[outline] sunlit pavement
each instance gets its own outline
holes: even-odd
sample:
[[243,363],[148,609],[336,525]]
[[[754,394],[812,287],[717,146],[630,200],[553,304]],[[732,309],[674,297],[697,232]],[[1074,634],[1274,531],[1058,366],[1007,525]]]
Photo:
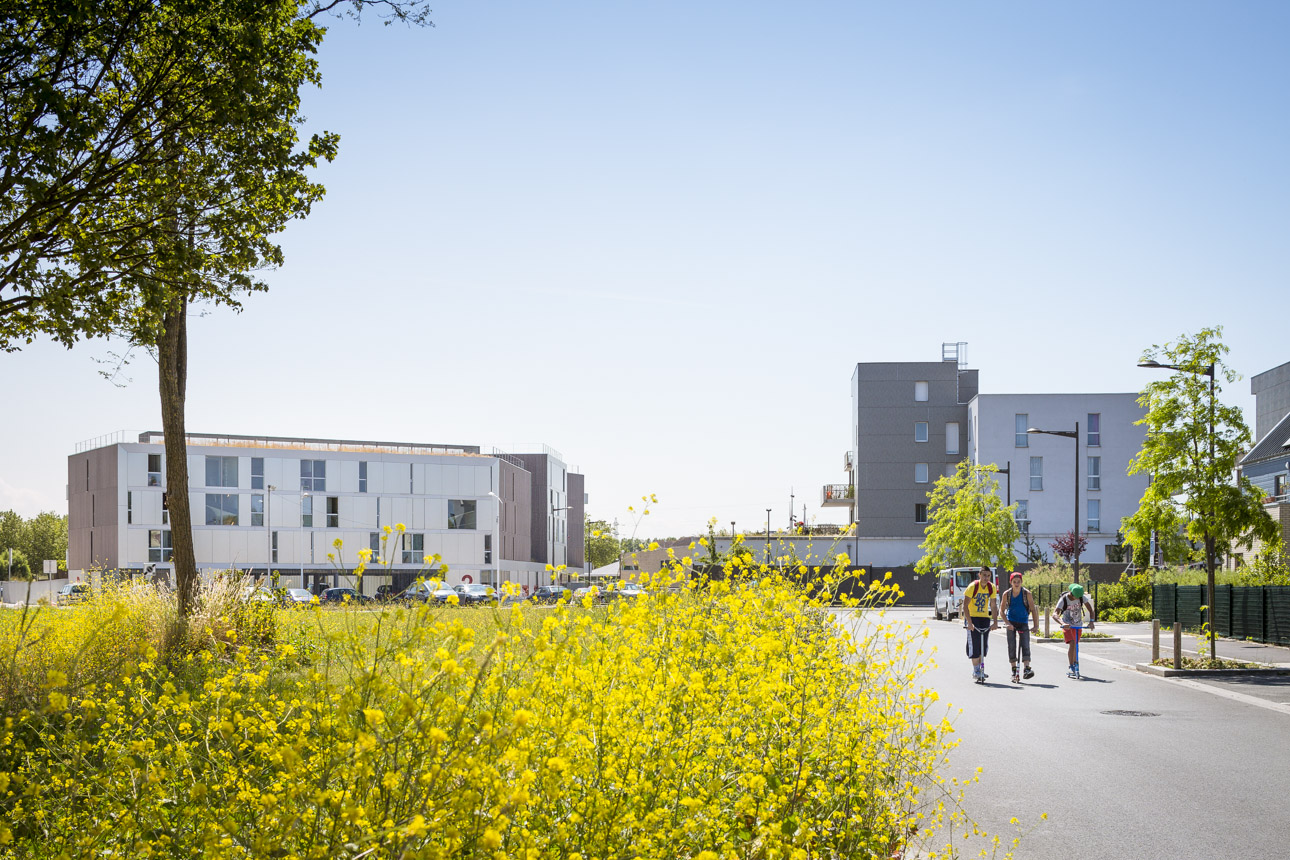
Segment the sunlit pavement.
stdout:
[[[926,629],[937,665],[923,679],[949,706],[960,744],[951,757],[954,775],[967,778],[979,766],[984,768],[980,783],[970,788],[964,806],[982,827],[1007,839],[1017,831],[1008,821],[1016,816],[1026,834],[1015,856],[1028,860],[1082,857],[1220,859],[1290,857],[1290,713],[1264,702],[1224,696],[1195,683],[1152,677],[1098,656],[1095,644],[1081,647],[1082,680],[1067,679],[1065,645],[1044,643],[1033,646],[1034,680],[1012,685],[1002,630],[991,633],[987,684],[973,684],[962,623],[932,620],[930,607],[885,610],[884,620]],[[838,612],[839,622],[863,630],[877,614]]]

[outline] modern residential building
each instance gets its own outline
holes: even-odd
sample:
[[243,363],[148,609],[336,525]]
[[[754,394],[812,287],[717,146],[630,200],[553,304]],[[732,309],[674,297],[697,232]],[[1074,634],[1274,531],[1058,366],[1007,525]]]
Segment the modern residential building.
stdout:
[[[1264,494],[1264,509],[1279,525],[1282,542],[1290,547],[1290,361],[1251,378],[1251,390],[1256,399],[1256,443],[1238,464],[1239,472]],[[1264,547],[1257,541],[1249,548],[1233,543],[1228,562],[1233,566],[1239,566],[1260,554]]]
[[1011,501],[1020,502],[1019,518],[1050,558],[1048,543],[1075,526],[1075,444],[1070,438],[1026,435],[1027,428],[1074,431],[1078,420],[1080,529],[1088,534],[1087,561],[1104,561],[1106,545],[1113,544],[1120,519],[1134,511],[1146,485],[1145,476],[1126,477],[1127,466],[1143,439],[1143,429],[1133,425],[1142,415],[1134,394],[981,395],[978,370],[967,368],[965,343],[944,343],[940,362],[882,362],[857,364],[852,377],[852,446],[843,459],[848,481],[823,487],[822,507],[846,507],[856,528],[853,557],[859,564],[906,565],[918,560],[928,518],[928,496],[938,478],[951,473],[964,458],[1008,470],[999,476],[1001,494],[1007,496],[1011,478]]
[[[584,477],[570,472],[559,452],[546,447],[538,454],[485,453],[477,446],[203,434],[189,434],[187,441],[190,505],[197,565],[205,573],[238,568],[259,576],[273,571],[291,585],[333,584],[351,573],[363,548],[385,563],[369,563],[362,590],[372,594],[381,583],[401,588],[426,571],[426,558],[438,555],[449,567],[448,582],[517,583],[531,588],[551,581],[546,566],[581,562]],[[130,442],[121,434],[84,443],[68,460],[69,568],[75,577],[93,569],[135,574],[154,564],[163,571],[170,566],[171,548],[162,433],[151,431]]]
[[[1078,503],[1078,527],[1088,540],[1081,559],[1088,562],[1108,561],[1107,548],[1115,545],[1121,519],[1135,512],[1149,482],[1145,474],[1127,475],[1129,463],[1141,448],[1146,428],[1135,423],[1145,415],[1135,393],[1102,394],[978,394],[969,405],[967,456],[977,465],[992,464],[1006,472],[997,476],[1005,502],[1016,503],[1018,524],[1050,559],[1054,556],[1049,545],[1057,536],[1075,530]],[[1030,428],[1079,434],[1076,438],[1026,432]]]

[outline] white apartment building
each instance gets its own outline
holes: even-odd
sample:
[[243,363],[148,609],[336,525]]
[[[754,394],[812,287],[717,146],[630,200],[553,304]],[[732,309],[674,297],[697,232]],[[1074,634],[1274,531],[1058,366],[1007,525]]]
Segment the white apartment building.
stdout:
[[[1115,544],[1121,519],[1135,512],[1148,483],[1146,474],[1128,475],[1126,470],[1145,439],[1145,427],[1134,424],[1145,415],[1135,393],[1103,394],[978,394],[968,405],[967,455],[976,465],[993,464],[1009,473],[997,475],[1001,494],[1018,505],[1017,520],[1049,559],[1055,557],[1049,543],[1075,528],[1078,468],[1079,529],[1089,541],[1081,560],[1088,562],[1106,561],[1106,548]],[[1029,428],[1074,433],[1078,423],[1078,438],[1030,433]]]
[[[476,446],[192,434],[187,439],[188,486],[196,562],[205,575],[236,568],[259,576],[275,571],[287,586],[349,584],[363,548],[387,564],[368,564],[362,590],[372,594],[381,583],[401,588],[426,571],[426,558],[438,555],[449,567],[448,582],[516,583],[529,589],[550,581],[547,563],[582,566],[583,476],[570,472],[558,452],[544,446],[538,454],[485,454]],[[144,433],[134,442],[119,435],[84,444],[69,459],[69,568],[74,578],[96,570],[140,573],[150,565],[169,569],[172,545],[166,495],[166,461],[162,433]]]

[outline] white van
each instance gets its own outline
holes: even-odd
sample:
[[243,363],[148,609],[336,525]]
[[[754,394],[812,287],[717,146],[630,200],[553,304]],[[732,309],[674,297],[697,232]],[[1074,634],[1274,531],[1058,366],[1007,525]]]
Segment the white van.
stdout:
[[958,615],[958,606],[962,599],[963,592],[971,582],[976,580],[980,567],[959,567],[940,571],[937,579],[934,600],[934,615],[937,620],[944,618],[952,620]]

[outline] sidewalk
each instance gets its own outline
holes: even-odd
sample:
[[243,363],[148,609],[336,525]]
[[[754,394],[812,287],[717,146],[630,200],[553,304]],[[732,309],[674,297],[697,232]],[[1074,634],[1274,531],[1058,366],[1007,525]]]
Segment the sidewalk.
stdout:
[[[1151,659],[1152,627],[1150,622],[1132,623],[1098,623],[1095,631],[1120,638],[1121,642],[1101,642],[1097,640],[1082,640],[1079,648],[1086,653],[1131,666],[1140,663],[1149,663]],[[1235,660],[1260,663],[1290,669],[1290,647],[1268,645],[1240,640],[1217,638],[1216,649],[1219,657]],[[1182,646],[1185,655],[1196,656],[1198,647],[1205,645],[1206,657],[1209,651],[1204,640],[1192,634],[1183,633]],[[1171,630],[1162,630],[1160,635],[1161,657],[1167,658],[1172,655],[1173,635]]]

